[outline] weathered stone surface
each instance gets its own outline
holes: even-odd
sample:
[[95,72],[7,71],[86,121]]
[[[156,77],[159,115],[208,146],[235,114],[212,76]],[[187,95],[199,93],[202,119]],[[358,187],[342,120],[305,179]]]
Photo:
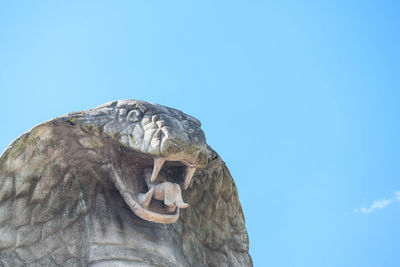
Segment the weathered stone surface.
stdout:
[[0,158],[0,266],[251,266],[252,262],[248,250],[248,236],[234,181],[221,158],[207,144],[199,121],[177,110],[143,101],[126,100],[111,102],[89,111],[71,113],[44,123],[21,136],[9,146]]

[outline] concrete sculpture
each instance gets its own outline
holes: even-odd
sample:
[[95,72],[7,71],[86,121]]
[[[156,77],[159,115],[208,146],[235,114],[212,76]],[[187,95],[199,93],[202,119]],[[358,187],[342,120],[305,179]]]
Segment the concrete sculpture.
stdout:
[[229,171],[216,152],[208,146],[198,120],[177,110],[156,104],[133,100],[112,101],[89,111],[70,113],[37,126],[14,141],[0,157],[0,266],[237,266],[252,266],[248,251],[248,237],[235,185]]

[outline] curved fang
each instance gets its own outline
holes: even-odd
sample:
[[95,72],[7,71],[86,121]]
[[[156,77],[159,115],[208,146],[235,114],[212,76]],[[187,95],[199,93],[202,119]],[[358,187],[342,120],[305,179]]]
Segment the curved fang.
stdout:
[[151,178],[151,182],[154,182],[156,179],[165,161],[165,159],[163,158],[154,158],[154,165],[152,174]]
[[190,183],[194,173],[196,169],[197,168],[191,167],[186,167],[186,173],[184,181],[184,189],[186,190],[188,187]]

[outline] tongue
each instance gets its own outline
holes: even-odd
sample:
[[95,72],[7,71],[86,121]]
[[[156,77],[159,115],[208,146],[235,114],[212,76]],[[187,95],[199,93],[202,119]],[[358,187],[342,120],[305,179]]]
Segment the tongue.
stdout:
[[153,198],[159,200],[164,201],[165,206],[172,207],[172,208],[176,206],[180,208],[187,208],[189,205],[183,201],[181,193],[181,190],[179,185],[175,183],[165,182],[162,183],[158,184],[153,187],[154,189]]
[[180,186],[176,183],[164,182],[156,185],[153,185],[147,193],[142,194],[142,193],[138,194],[138,198],[139,202],[144,208],[148,208],[149,205],[152,198],[163,201],[166,206],[170,208],[169,211],[175,211],[175,207],[182,208],[187,208],[190,204],[185,203],[182,198]]

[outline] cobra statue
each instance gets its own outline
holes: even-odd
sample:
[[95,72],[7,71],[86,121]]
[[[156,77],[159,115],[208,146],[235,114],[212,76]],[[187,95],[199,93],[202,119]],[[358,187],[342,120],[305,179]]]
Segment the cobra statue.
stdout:
[[252,266],[252,260],[248,252],[249,244],[244,218],[234,181],[226,165],[214,150],[208,146],[199,121],[183,112],[157,104],[134,100],[123,100],[108,103],[87,111],[71,113],[40,124],[18,138],[5,150],[0,159],[0,266]]

